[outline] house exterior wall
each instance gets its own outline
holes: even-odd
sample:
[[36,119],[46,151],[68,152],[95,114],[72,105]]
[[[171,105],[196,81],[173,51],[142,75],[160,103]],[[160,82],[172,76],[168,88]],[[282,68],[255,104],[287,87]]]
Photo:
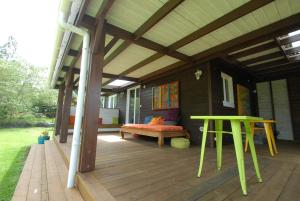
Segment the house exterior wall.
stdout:
[[300,142],[300,81],[299,76],[292,76],[287,79],[288,89],[289,94],[290,108],[293,126],[294,140]]
[[[208,87],[209,77],[208,68],[210,68],[211,90],[211,115],[238,115],[237,88],[237,83],[249,89],[250,93],[251,107],[251,115],[255,116],[259,116],[258,101],[256,91],[261,89],[256,89],[256,84],[254,79],[251,75],[235,66],[220,59],[216,59],[207,64],[159,78],[157,80],[144,83],[141,84],[141,96],[140,121],[142,124],[146,115],[155,115],[159,116],[164,114],[164,110],[152,110],[152,87],[168,83],[174,81],[179,81],[179,100],[181,115],[182,116],[181,123],[191,134],[191,142],[198,145],[201,141],[201,134],[198,128],[204,125],[201,121],[190,120],[190,115],[209,115],[209,92]],[[300,85],[300,80],[296,77],[288,77],[287,82],[289,93],[289,99],[291,110],[291,117],[293,124],[294,140],[300,141],[300,95],[299,91]],[[234,98],[235,107],[233,108],[223,106],[223,85],[221,76],[221,72],[225,73],[231,76],[233,80]],[[125,123],[126,113],[126,90],[118,94],[118,101],[117,106],[120,110],[120,123]],[[203,73],[200,80],[196,80],[194,74],[197,69],[201,69]],[[231,136],[225,136],[224,143],[232,143]],[[224,128],[229,130],[229,123],[225,122]]]
[[[255,115],[255,111],[256,106],[255,95],[253,91],[255,88],[253,84],[253,77],[244,71],[239,69],[235,66],[224,61],[220,59],[215,60],[211,61],[212,75],[212,107],[213,105],[212,112],[213,115],[238,115],[237,87],[237,83],[249,89],[250,93],[251,105],[251,115]],[[223,106],[223,98],[224,100],[223,91],[223,85],[222,81],[221,72],[225,73],[232,77],[233,82],[234,102],[234,108],[228,107]],[[228,135],[224,135],[224,143],[232,143],[232,137]],[[224,129],[230,131],[230,127],[229,122],[224,122]]]
[[[208,83],[207,65],[201,66],[181,72],[179,72],[169,76],[161,78],[153,82],[145,83],[146,88],[141,87],[141,114],[140,119],[142,123],[146,115],[162,115],[164,112],[164,110],[152,110],[152,87],[167,83],[174,81],[179,81],[179,101],[181,117],[181,124],[190,132],[191,138],[191,142],[194,144],[199,144],[201,141],[201,135],[199,129],[199,127],[203,125],[203,121],[197,121],[189,119],[191,115],[208,115],[208,88],[207,81]],[[202,69],[203,73],[200,79],[196,80],[194,73],[195,73],[196,69]]]

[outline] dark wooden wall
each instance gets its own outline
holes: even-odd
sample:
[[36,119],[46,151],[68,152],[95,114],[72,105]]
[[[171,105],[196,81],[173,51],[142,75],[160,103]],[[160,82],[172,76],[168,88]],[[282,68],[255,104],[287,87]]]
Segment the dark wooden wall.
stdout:
[[[159,111],[152,111],[152,87],[167,83],[174,81],[179,81],[179,95],[181,118],[181,124],[190,132],[191,136],[191,142],[194,144],[199,144],[201,141],[201,136],[199,131],[199,127],[203,125],[202,121],[190,120],[190,115],[208,115],[208,95],[207,84],[208,80],[207,71],[207,64],[197,67],[181,72],[176,73],[172,75],[158,79],[158,80],[143,84],[146,88],[141,87],[141,114],[140,119],[142,123],[146,115],[161,115],[165,112],[163,110]],[[203,73],[200,80],[196,80],[194,74],[197,69],[202,69]]]
[[[250,91],[250,97],[252,101],[251,105],[251,109],[252,115],[254,115],[256,106],[256,103],[254,94],[252,93],[255,88],[255,86],[253,83],[253,77],[244,71],[231,64],[229,64],[220,59],[216,59],[216,60],[211,61],[212,73],[212,94],[213,110],[213,114],[216,115],[237,115],[238,113],[237,90],[237,84],[243,85],[243,86],[248,88]],[[221,76],[221,72],[225,73],[231,76],[233,80],[234,96],[235,100],[234,102],[235,106],[234,108],[226,107],[223,106],[223,85]]]
[[127,92],[126,90],[120,93],[118,93],[117,98],[117,103],[116,108],[120,109],[119,110],[119,122],[120,124],[124,124],[126,119],[126,102],[127,96]]
[[287,80],[289,92],[289,97],[291,112],[293,126],[294,140],[296,141],[300,141],[300,80],[299,76],[297,77],[291,76],[290,78],[289,76]]
[[[238,115],[237,89],[237,84],[242,85],[250,90],[251,106],[251,110],[252,114],[250,115],[255,115],[256,105],[255,94],[252,93],[255,88],[254,82],[253,81],[253,77],[244,71],[238,68],[234,65],[228,63],[220,59],[215,60],[211,61],[212,87],[212,106],[213,104],[212,113],[214,115]],[[233,81],[234,97],[234,103],[235,107],[233,108],[223,106],[223,81],[221,76],[221,72],[225,73],[231,76]],[[232,143],[232,137],[229,135],[224,135],[224,144]],[[229,122],[224,122],[224,130],[231,130],[230,128]]]

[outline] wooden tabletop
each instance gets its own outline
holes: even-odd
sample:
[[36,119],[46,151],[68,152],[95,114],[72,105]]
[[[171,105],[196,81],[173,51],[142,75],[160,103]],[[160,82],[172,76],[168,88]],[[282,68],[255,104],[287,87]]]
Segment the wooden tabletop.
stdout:
[[244,121],[242,120],[258,121],[263,121],[263,118],[259,117],[247,116],[192,116],[189,118],[197,120],[239,120]]

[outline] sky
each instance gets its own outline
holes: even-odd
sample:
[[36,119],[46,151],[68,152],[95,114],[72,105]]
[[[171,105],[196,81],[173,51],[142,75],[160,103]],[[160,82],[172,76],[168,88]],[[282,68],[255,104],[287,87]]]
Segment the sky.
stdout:
[[13,36],[16,40],[18,44],[17,47],[17,55],[36,66],[50,67],[57,27],[57,18],[58,14],[59,0],[0,0],[0,45],[4,44],[8,39],[9,36]]

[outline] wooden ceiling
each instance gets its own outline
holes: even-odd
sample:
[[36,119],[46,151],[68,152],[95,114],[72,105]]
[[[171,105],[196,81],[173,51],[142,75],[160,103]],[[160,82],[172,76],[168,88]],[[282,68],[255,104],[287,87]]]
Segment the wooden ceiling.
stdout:
[[[260,77],[293,68],[299,61],[299,55],[300,47],[294,47],[289,44],[300,40],[300,34],[289,36],[290,32],[300,29],[300,7],[297,0],[233,0],[229,2],[218,0],[214,1],[192,0],[151,0],[142,3],[137,0],[106,0],[102,2],[98,0],[87,0],[79,18],[79,24],[89,29],[93,29],[97,20],[103,13],[107,14],[106,21],[104,28],[106,32],[103,84],[106,85],[117,79],[122,79],[138,81],[147,80],[152,77],[173,71],[179,71],[197,65],[214,58],[221,57],[235,64],[256,76]],[[65,69],[69,67],[79,68],[81,53],[81,41],[74,36],[70,44],[67,55],[64,61]],[[79,79],[77,74],[73,83],[76,85]],[[62,70],[60,80],[63,79],[65,70]]]

